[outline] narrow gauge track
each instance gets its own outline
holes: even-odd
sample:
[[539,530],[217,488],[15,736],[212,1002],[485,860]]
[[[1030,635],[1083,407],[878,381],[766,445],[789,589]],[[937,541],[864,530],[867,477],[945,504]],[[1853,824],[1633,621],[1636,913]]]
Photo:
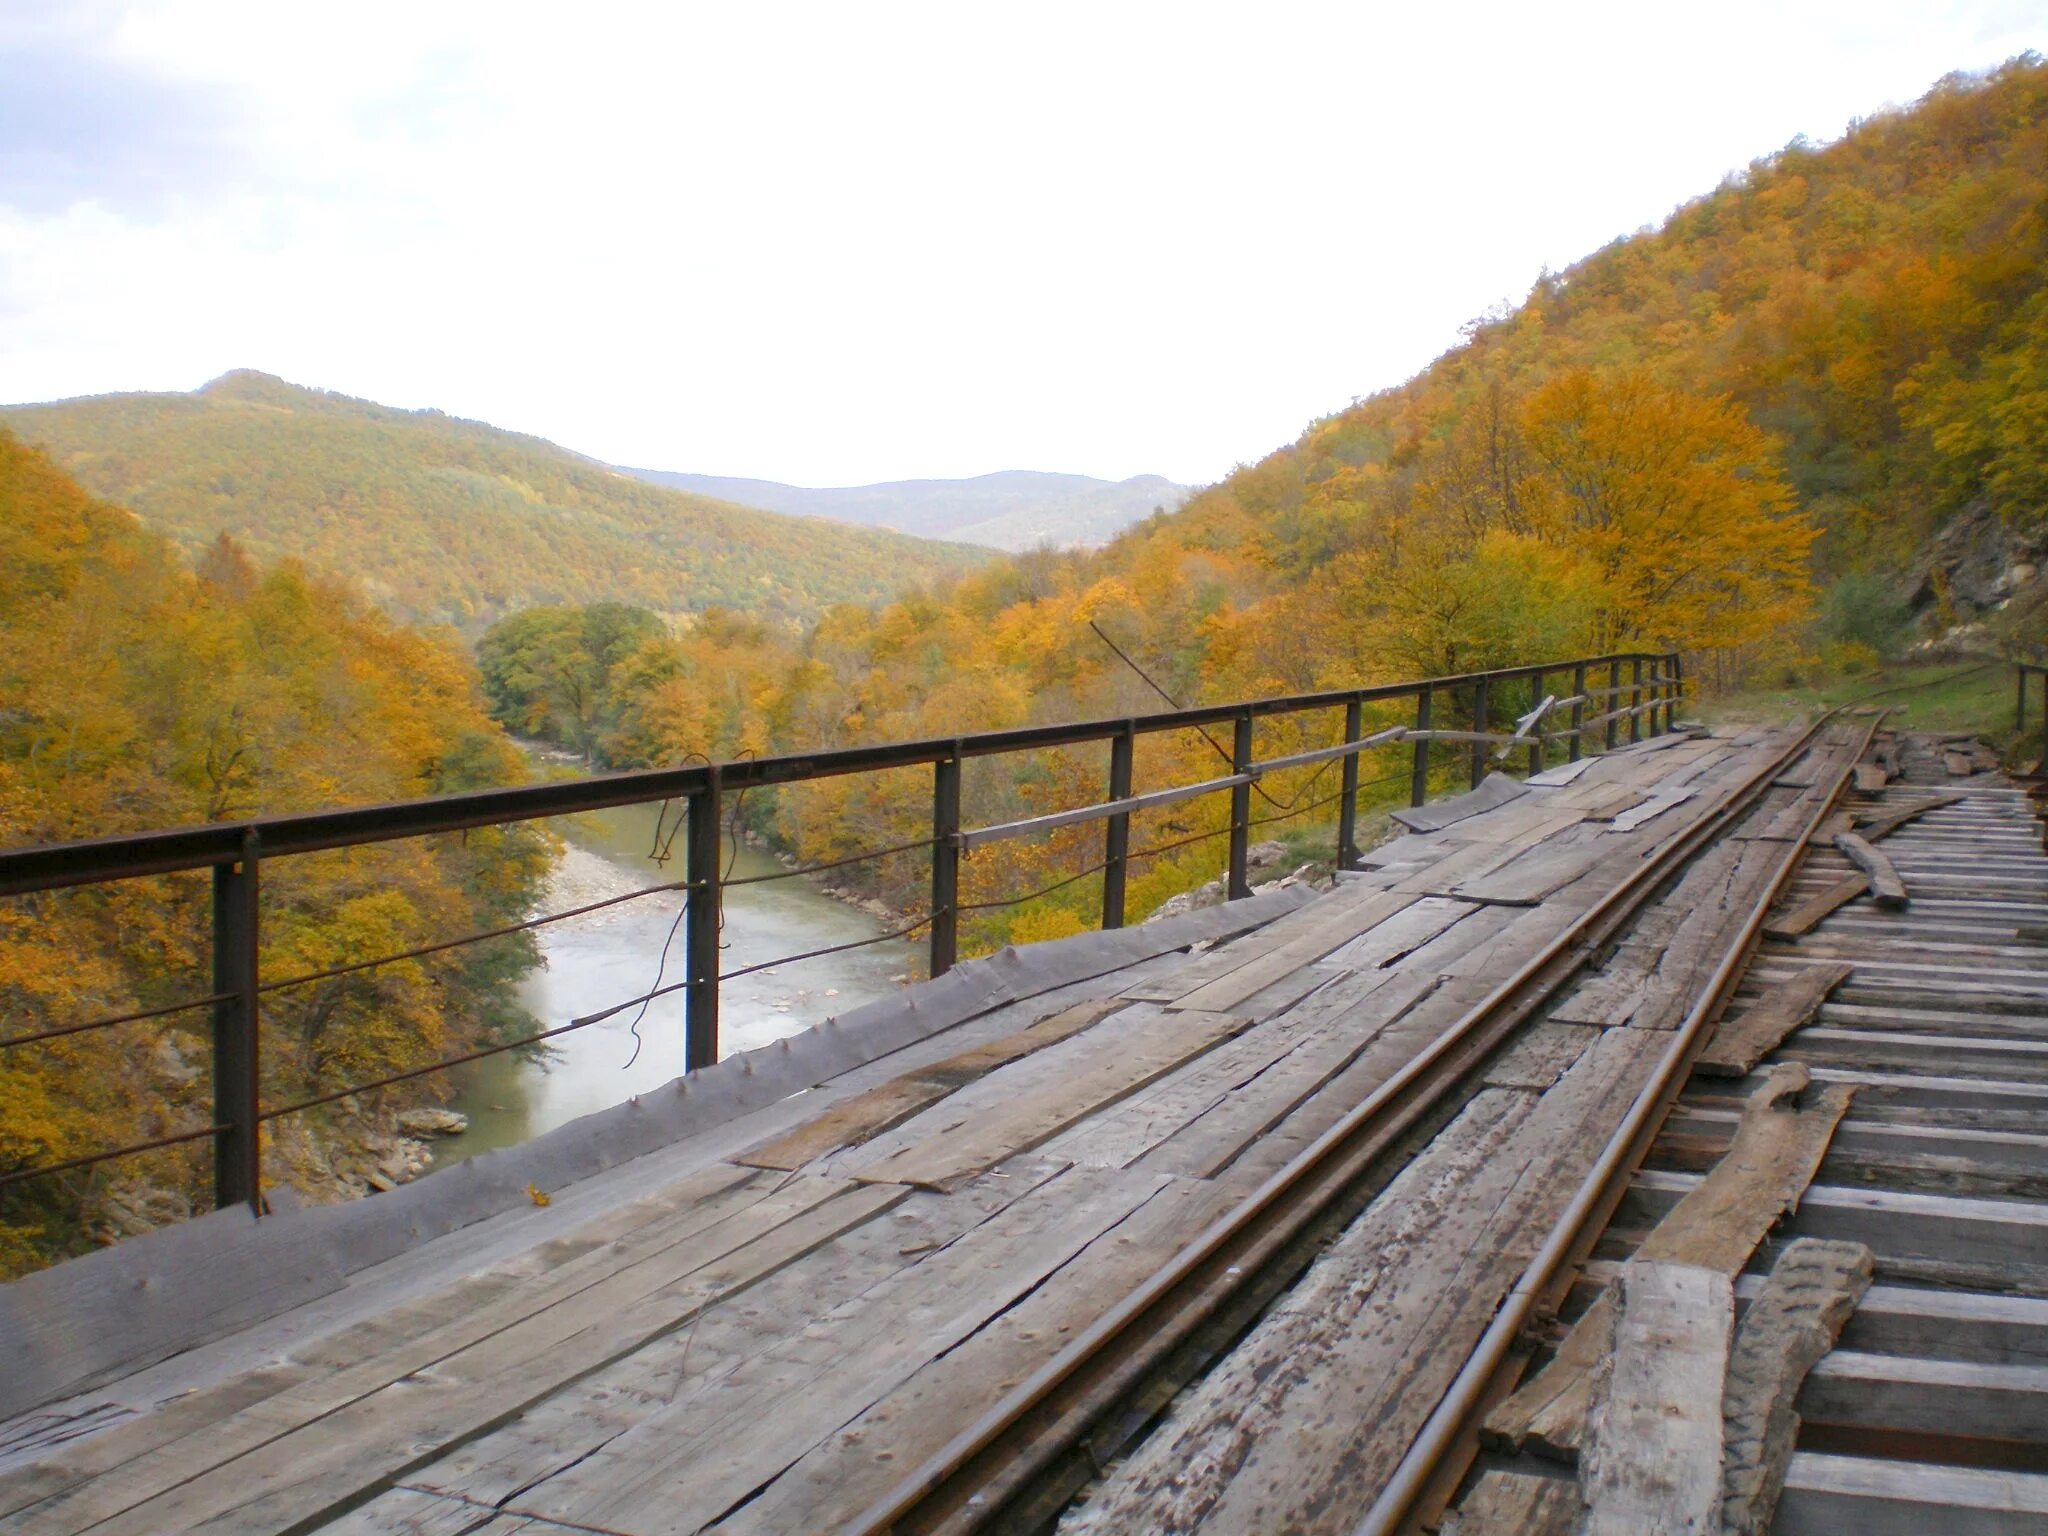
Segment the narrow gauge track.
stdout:
[[[1839,711],[1825,715],[1738,785],[1715,809],[1676,834],[1605,898],[1589,908],[1404,1068],[945,1446],[845,1529],[850,1533],[1039,1528],[1049,1523],[1100,1467],[1145,1428],[1174,1393],[1228,1346],[1311,1262],[1321,1243],[1355,1216],[1409,1155],[1445,1124],[1468,1096],[1473,1075],[1508,1046],[1700,856],[1758,807],[1779,777],[1841,723]],[[1763,920],[1821,821],[1831,812],[1880,721],[1855,726],[1856,744],[1784,846],[1783,860],[1626,1119],[1472,1361],[1375,1508],[1368,1528],[1393,1530],[1445,1476],[1495,1366],[1605,1215],[1624,1173],[1640,1160],[1703,1032],[1734,987]]]
[[[1590,1307],[1668,1213],[1723,1161],[1745,1112],[1773,1081],[1809,1081],[1848,1100],[1793,1214],[1765,1237],[1733,1282],[1737,1312],[1747,1312],[1790,1243],[1808,1237],[1867,1247],[1875,1278],[1797,1393],[1798,1435],[1770,1529],[1780,1535],[2016,1536],[2048,1530],[2048,947],[2048,862],[2039,815],[2024,792],[1999,775],[1952,775],[1935,739],[1905,738],[1897,781],[1859,803],[1877,814],[1946,797],[1884,842],[1910,893],[1902,911],[1855,902],[1801,935],[1766,938],[1745,975],[1731,1020],[1822,969],[1842,975],[1814,1014],[1740,1080],[1696,1075],[1661,1124],[1641,1168],[1618,1172],[1607,1194],[1614,1210],[1564,1310],[1568,1318]],[[1476,1534],[1512,1527],[1535,1536],[1575,1531],[1580,1513],[1571,1455],[1534,1434],[1519,1455],[1487,1453],[1444,1529]],[[1794,902],[1822,893],[1853,871],[1831,847],[1805,856],[1790,896]],[[1435,1524],[1447,1475],[1465,1462],[1418,1445],[1413,1474],[1438,1496],[1414,1501]],[[1523,1362],[1500,1360],[1483,1387],[1487,1403],[1505,1396]],[[1363,1530],[1398,1530],[1402,1514],[1388,1503]],[[1458,1425],[1468,1460],[1472,1425]]]

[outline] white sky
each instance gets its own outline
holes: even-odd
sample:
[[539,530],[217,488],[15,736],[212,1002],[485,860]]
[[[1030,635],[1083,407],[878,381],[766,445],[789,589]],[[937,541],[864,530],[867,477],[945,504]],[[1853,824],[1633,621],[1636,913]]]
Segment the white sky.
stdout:
[[824,484],[1034,468],[1207,481],[1293,437],[1313,418],[1409,375],[1456,341],[1460,324],[1609,240],[1646,224],[1797,134],[1834,138],[1854,117],[1915,98],[1947,70],[1985,68],[2048,40],[2043,0],[1548,4],[818,4],[564,4],[163,0],[68,5],[0,0],[0,401],[188,387],[242,365],[402,406],[430,405],[541,435],[613,462]]

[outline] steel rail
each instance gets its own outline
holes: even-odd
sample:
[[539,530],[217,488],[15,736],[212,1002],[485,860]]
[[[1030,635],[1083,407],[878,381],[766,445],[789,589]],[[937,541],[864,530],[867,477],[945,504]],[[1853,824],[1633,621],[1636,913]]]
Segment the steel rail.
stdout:
[[[1158,1352],[1177,1347],[1338,1200],[1393,1145],[1427,1117],[1451,1088],[1495,1051],[1673,876],[1734,824],[1835,717],[1824,715],[1699,819],[1661,845],[1642,865],[1232,1210],[1225,1214],[844,1528],[841,1536],[880,1536],[884,1532],[979,1528],[997,1517],[1043,1469],[1068,1451],[1097,1416],[1083,1396],[1090,1387],[1113,1402],[1150,1372]],[[1012,1435],[1028,1442],[1005,1461],[1001,1446]],[[1139,1359],[1112,1359],[1119,1346]]]
[[[1769,886],[1761,893],[1744,923],[1635,1099],[1440,1403],[1416,1437],[1354,1536],[1391,1536],[1402,1529],[1424,1495],[1445,1474],[1445,1461],[1470,1434],[1516,1344],[1582,1243],[1596,1214],[1617,1204],[1624,1185],[1645,1156],[1713,1022],[1740,981],[1767,916],[1789,882],[1819,825],[1833,812],[1852,777],[1853,767],[1844,767],[1827,799],[1811,813]],[[1848,762],[1860,761],[1886,715],[1878,712]],[[1822,716],[1817,731],[1842,711]]]

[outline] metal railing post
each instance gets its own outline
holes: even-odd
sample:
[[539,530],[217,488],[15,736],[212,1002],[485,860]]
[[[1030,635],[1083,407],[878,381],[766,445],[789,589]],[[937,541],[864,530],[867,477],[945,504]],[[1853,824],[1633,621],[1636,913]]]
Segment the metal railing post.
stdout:
[[934,763],[932,835],[933,839],[930,908],[929,974],[934,979],[951,969],[957,960],[958,904],[960,850],[956,840],[960,827],[961,763],[957,742],[953,754]]
[[1605,750],[1613,751],[1618,744],[1618,721],[1613,715],[1620,694],[1621,662],[1617,660],[1609,663],[1608,672],[1608,688],[1602,712],[1610,717],[1605,721]]
[[[1238,784],[1231,789],[1227,900],[1242,899],[1251,895],[1248,872],[1250,784]],[[1253,760],[1253,717],[1248,710],[1239,714],[1235,722],[1233,749],[1233,774],[1245,774]]]
[[[1474,695],[1472,729],[1474,733],[1483,735],[1487,728],[1489,708],[1488,683],[1482,676],[1474,683]],[[1471,745],[1470,779],[1473,789],[1479,787],[1486,775],[1486,751],[1488,743],[1476,739]]]
[[[1358,857],[1356,842],[1356,820],[1359,779],[1359,753],[1350,753],[1342,761],[1341,793],[1337,845],[1337,868],[1347,870],[1355,868]],[[1354,698],[1345,706],[1344,741],[1348,743],[1358,741],[1362,734],[1362,702]]]
[[720,927],[722,838],[720,825],[721,799],[718,768],[711,767],[705,789],[688,796],[686,833],[685,1000],[684,1071],[696,1071],[717,1064],[720,1048],[719,931]]
[[[1105,930],[1124,927],[1130,818],[1128,811],[1110,816],[1106,822],[1102,925]],[[1112,802],[1129,798],[1133,791],[1135,728],[1128,720],[1120,733],[1111,739],[1107,798]]]
[[224,995],[212,1010],[212,1081],[214,1125],[214,1175],[216,1208],[247,1203],[256,1214],[262,1215],[260,1138],[259,973],[259,837],[252,829],[244,834],[238,862],[213,866],[212,953],[214,992]]
[[[1430,741],[1425,736],[1414,743],[1411,779],[1411,806],[1418,807],[1424,804],[1427,796]],[[1419,733],[1425,733],[1431,728],[1432,710],[1432,690],[1424,686],[1418,691],[1415,730]]]
[[1587,687],[1587,665],[1581,661],[1573,668],[1572,695],[1579,701],[1573,704],[1570,718],[1569,761],[1577,761],[1582,755],[1582,733],[1584,714],[1583,698]]
[[[1540,718],[1531,724],[1534,737],[1528,748],[1528,765],[1530,775],[1540,774],[1545,766],[1543,735],[1546,722]],[[1532,678],[1530,708],[1532,712],[1541,705],[1544,695],[1544,672],[1538,671]]]

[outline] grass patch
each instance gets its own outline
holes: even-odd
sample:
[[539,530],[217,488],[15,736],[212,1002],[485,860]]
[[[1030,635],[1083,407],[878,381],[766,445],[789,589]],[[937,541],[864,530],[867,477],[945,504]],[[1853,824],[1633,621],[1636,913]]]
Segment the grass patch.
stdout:
[[[1869,704],[1897,709],[1891,723],[1908,730],[1937,732],[1970,731],[2003,750],[2014,746],[2015,674],[2004,661],[1968,661],[1924,664],[1898,663],[1849,675],[1814,675],[1795,685],[1750,689],[1698,701],[1697,716],[1717,725],[1769,724],[1843,705]],[[2030,748],[2041,741],[2042,700],[2038,681],[2029,693],[2026,738]]]

